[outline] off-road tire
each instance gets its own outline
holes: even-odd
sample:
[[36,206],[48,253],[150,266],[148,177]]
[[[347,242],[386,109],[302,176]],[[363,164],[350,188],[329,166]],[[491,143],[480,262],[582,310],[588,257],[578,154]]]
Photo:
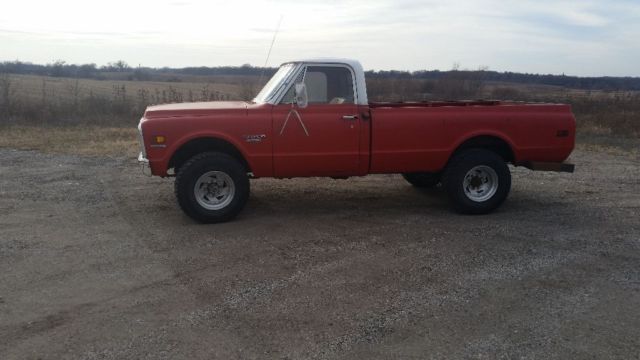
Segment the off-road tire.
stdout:
[[406,173],[402,174],[403,178],[409,183],[414,186],[420,188],[429,188],[434,187],[440,182],[441,178],[441,174],[433,173],[422,172],[420,173]]
[[[176,198],[181,209],[191,218],[202,223],[219,223],[231,220],[243,209],[248,199],[250,191],[250,185],[246,169],[238,160],[228,154],[213,152],[207,152],[196,155],[186,162],[179,170],[176,177],[174,187]],[[225,206],[219,209],[212,210],[205,207],[196,200],[196,182],[205,174],[212,171],[226,174],[233,183],[234,193],[229,203]]]
[[[494,210],[504,202],[510,192],[511,184],[511,175],[508,166],[502,157],[491,151],[484,149],[469,149],[453,156],[445,170],[442,180],[443,186],[450,200],[455,211],[464,214],[485,214]],[[492,195],[486,199],[481,199],[485,196],[489,196],[492,191],[487,191],[483,196],[482,192],[475,194],[470,189],[477,189],[477,187],[471,186],[466,190],[465,183],[465,178],[474,179],[477,169],[483,169],[489,176],[486,178],[491,178],[495,177],[497,180],[497,187]],[[481,183],[486,183],[481,180],[477,180]],[[476,179],[484,179],[481,177],[476,177]],[[471,199],[475,196],[475,200]]]

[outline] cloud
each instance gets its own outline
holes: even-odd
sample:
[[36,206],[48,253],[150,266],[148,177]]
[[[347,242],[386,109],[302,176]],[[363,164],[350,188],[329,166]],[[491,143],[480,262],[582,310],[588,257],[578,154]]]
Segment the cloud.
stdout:
[[[246,1],[199,0],[151,1],[113,0],[96,12],[95,6],[79,0],[61,0],[54,2],[24,0],[7,4],[2,12],[16,15],[2,20],[0,35],[1,56],[11,58],[33,56],[32,61],[48,60],[53,49],[65,49],[55,56],[72,62],[86,59],[98,63],[112,61],[114,54],[130,62],[154,66],[218,65],[251,63],[262,64],[279,19],[284,16],[272,54],[273,64],[293,58],[323,56],[357,57],[366,67],[380,69],[401,69],[448,68],[456,61],[469,68],[487,65],[496,70],[582,74],[640,75],[640,68],[628,65],[640,52],[640,4],[637,0],[583,1],[555,0],[483,0],[420,1],[416,0],[334,0],[319,2],[314,0]],[[93,40],[100,41],[100,50],[86,44]],[[29,11],[37,5],[39,12]]]
[[583,11],[573,11],[567,13],[563,16],[568,22],[569,24],[578,26],[593,27],[602,27],[607,25],[611,22],[606,18],[597,14],[592,13]]

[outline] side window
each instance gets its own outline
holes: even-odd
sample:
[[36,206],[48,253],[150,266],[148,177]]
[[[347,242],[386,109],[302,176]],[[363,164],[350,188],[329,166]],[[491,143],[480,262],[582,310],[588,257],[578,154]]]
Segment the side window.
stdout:
[[308,66],[305,78],[305,83],[309,99],[309,103],[342,104],[354,104],[354,94],[353,79],[351,71],[344,67],[322,66]]
[[[354,104],[354,94],[353,79],[351,71],[344,67],[324,66],[308,66],[304,75],[304,79],[310,104]],[[292,85],[283,98],[281,103],[285,104],[289,104],[293,101],[294,95],[294,86]],[[299,77],[295,82],[299,82],[303,79]]]

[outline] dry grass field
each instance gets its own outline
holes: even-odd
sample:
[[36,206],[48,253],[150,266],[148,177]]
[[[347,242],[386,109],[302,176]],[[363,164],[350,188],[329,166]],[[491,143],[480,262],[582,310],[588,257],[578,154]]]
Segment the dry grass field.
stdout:
[[134,127],[78,126],[79,125],[59,127],[48,126],[44,127],[38,126],[29,126],[13,125],[0,127],[0,148],[8,148],[26,150],[36,150],[42,152],[61,154],[70,154],[94,156],[126,156],[130,157],[137,156],[139,146],[137,141],[136,128]]
[[239,84],[231,82],[226,78],[218,79],[214,77],[208,78],[202,78],[195,82],[181,82],[135,81],[80,79],[51,77],[29,75],[10,75],[9,78],[14,86],[14,98],[29,102],[36,102],[49,99],[53,101],[73,101],[75,97],[84,98],[91,95],[102,97],[112,98],[116,89],[124,87],[126,96],[133,100],[142,92],[151,94],[176,92],[181,94],[188,101],[190,92],[194,101],[199,100],[206,95],[219,94],[220,98],[232,97],[239,93],[240,88]]
[[93,126],[129,126],[137,121],[148,105],[154,104],[201,101],[212,101],[250,98],[255,87],[252,82],[258,79],[247,79],[240,77],[234,79],[224,76],[196,77],[177,78],[172,82],[80,79],[29,75],[16,75],[0,74],[0,124],[5,126],[9,125],[66,126],[72,125]]
[[[136,152],[135,125],[147,106],[152,104],[181,102],[250,99],[260,87],[258,76],[185,76],[173,77],[168,81],[129,81],[121,79],[94,80],[28,75],[0,74],[0,147],[93,155],[130,155]],[[469,93],[467,83],[456,80],[442,81],[431,86],[424,80],[390,79],[368,79],[370,98],[375,101],[411,101],[461,97],[486,98],[525,101],[570,103],[577,118],[579,144],[584,148],[631,151],[637,151],[640,134],[640,92],[593,91],[572,89],[554,86],[489,82],[476,83],[474,93]]]

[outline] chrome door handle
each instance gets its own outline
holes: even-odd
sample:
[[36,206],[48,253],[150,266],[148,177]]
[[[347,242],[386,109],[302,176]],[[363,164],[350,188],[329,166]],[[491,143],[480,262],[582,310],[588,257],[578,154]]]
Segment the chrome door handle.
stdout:
[[343,115],[342,118],[344,120],[351,120],[351,121],[359,119],[357,115]]

